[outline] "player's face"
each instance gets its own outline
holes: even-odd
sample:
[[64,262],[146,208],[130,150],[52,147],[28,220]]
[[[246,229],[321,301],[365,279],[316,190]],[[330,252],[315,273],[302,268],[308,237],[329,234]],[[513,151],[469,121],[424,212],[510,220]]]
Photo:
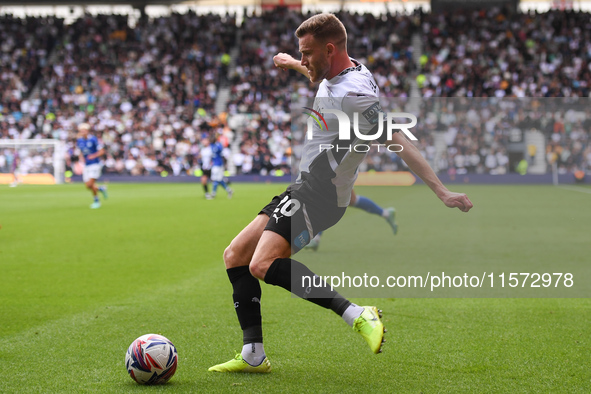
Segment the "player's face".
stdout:
[[315,83],[320,82],[328,75],[330,68],[327,45],[323,44],[314,38],[311,34],[307,34],[299,39],[299,49],[302,54],[301,63],[302,66],[306,67],[311,82]]
[[79,131],[79,136],[82,138],[87,138],[88,134],[89,134],[89,130],[85,128],[81,128],[77,131]]

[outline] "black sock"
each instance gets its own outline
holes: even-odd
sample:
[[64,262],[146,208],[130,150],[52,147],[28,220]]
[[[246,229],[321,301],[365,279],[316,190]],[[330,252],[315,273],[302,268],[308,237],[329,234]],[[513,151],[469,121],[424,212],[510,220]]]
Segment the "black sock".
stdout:
[[207,183],[203,185],[202,184],[205,193],[207,194],[209,191],[208,183]]
[[302,298],[325,308],[329,308],[341,316],[351,303],[337,292],[333,290],[317,277],[314,281],[315,274],[304,265],[296,260],[285,258],[274,260],[269,268],[265,276],[264,281],[269,284],[279,286]]
[[261,292],[259,280],[252,276],[248,266],[234,267],[226,270],[233,287],[233,297],[234,305],[241,328],[243,331],[243,340],[244,344],[251,343],[263,343],[261,310],[260,306]]

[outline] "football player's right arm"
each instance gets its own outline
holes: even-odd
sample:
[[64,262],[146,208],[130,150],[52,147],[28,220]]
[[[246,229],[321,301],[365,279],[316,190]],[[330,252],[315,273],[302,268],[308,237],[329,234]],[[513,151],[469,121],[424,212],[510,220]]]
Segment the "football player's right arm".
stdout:
[[307,71],[306,67],[302,66],[301,63],[290,55],[285,53],[279,53],[273,57],[273,59],[275,66],[285,70],[291,69],[301,73],[302,74],[307,77],[309,77],[308,71]]
[[414,173],[421,178],[426,185],[434,192],[447,207],[460,209],[463,212],[467,212],[474,206],[465,193],[458,193],[449,191],[438,178],[436,174],[418,150],[400,131],[392,134],[392,139],[386,142],[386,145],[397,144],[402,146],[403,150],[397,153]]
[[[387,146],[394,144],[404,147],[397,154],[408,166],[436,194],[447,207],[454,208],[459,208],[462,212],[467,212],[474,206],[465,194],[452,192],[446,188],[417,148],[401,132],[394,132],[391,140],[386,142]],[[358,127],[362,134],[367,134],[372,131],[379,120],[379,114],[377,110],[373,111],[368,111],[372,108],[379,108],[379,98],[369,95],[369,92],[349,93],[343,100],[342,105],[343,111],[347,114],[351,120],[353,113],[358,113]],[[383,130],[387,129],[385,124]]]

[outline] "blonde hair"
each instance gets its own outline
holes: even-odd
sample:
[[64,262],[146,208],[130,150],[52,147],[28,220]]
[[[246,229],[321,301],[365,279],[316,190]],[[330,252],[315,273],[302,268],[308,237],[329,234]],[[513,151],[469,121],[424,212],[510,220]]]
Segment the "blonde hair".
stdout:
[[300,38],[310,33],[314,39],[326,43],[331,42],[337,47],[342,48],[346,48],[347,42],[347,35],[345,27],[339,19],[334,14],[328,13],[323,13],[312,16],[301,24],[295,32],[296,37]]

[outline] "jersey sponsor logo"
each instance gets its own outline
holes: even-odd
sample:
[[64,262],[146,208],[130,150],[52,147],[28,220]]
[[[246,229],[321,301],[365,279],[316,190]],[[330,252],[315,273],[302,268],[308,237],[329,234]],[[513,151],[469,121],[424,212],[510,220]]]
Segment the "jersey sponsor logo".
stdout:
[[379,119],[379,114],[383,112],[379,102],[376,102],[362,113],[363,116],[369,123],[374,125],[378,123]]
[[297,251],[305,247],[310,241],[310,235],[308,231],[304,229],[299,235],[295,237],[294,241],[294,245]]

